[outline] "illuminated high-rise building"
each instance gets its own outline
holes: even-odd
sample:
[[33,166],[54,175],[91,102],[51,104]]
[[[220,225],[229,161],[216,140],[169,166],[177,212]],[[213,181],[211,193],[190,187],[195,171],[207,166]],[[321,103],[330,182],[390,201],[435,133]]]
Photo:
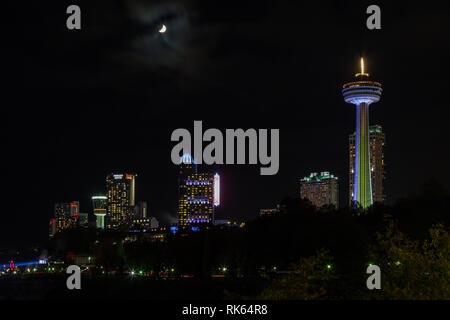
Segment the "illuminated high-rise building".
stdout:
[[364,61],[361,57],[361,72],[355,75],[356,81],[351,82],[344,84],[342,92],[345,102],[356,105],[356,124],[354,170],[352,206],[360,205],[364,209],[372,205],[373,203],[371,175],[371,163],[370,154],[369,131],[369,105],[380,100],[382,92],[381,83],[369,80],[369,74],[364,72]]
[[55,233],[61,230],[73,227],[77,225],[80,207],[79,202],[77,201],[70,202],[64,202],[56,203],[54,207],[54,219],[52,223],[52,227]]
[[104,229],[105,225],[105,217],[107,213],[107,197],[103,195],[97,195],[92,197],[93,212],[96,217],[96,227],[102,229]]
[[135,202],[135,184],[136,174],[121,173],[116,174],[108,174],[106,178],[107,202],[107,228],[116,228],[120,226],[128,225],[132,221]]
[[[212,174],[204,172],[197,172],[197,166],[190,154],[185,154],[180,158],[179,171],[179,192],[178,215],[178,225],[182,226],[186,225],[202,223],[214,223],[214,185],[219,189],[219,175],[213,176]],[[219,205],[219,199],[218,198],[215,205]]]
[[[372,196],[373,202],[384,202],[385,198],[383,191],[384,169],[384,155],[385,135],[380,125],[369,126],[369,136],[370,162]],[[354,190],[354,174],[355,170],[354,166],[356,154],[356,133],[349,135],[349,155],[350,159],[349,178],[349,191],[350,203],[352,203]]]
[[310,176],[301,179],[300,192],[300,198],[310,200],[312,204],[318,208],[327,205],[331,205],[338,209],[339,205],[339,189],[338,178],[328,172],[321,172],[320,174],[316,173],[311,173]]

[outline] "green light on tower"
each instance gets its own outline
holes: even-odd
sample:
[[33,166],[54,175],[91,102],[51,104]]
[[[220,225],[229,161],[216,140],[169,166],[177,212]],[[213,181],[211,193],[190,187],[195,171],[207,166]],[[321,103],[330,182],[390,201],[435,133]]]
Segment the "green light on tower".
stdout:
[[[370,104],[378,102],[380,100],[382,92],[381,84],[377,82],[369,80],[369,74],[364,72],[364,61],[361,57],[361,72],[355,75],[356,81],[344,84],[342,92],[345,102],[356,105],[356,145],[354,169],[355,167],[354,178],[353,201],[353,206],[360,205],[363,209],[367,208],[373,204],[370,167],[371,160],[369,146],[369,108]],[[378,130],[378,128],[373,129]]]

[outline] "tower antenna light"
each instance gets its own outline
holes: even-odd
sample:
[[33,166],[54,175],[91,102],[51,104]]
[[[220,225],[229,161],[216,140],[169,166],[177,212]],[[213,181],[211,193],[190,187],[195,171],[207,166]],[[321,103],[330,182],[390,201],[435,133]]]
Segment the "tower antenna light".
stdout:
[[361,65],[361,72],[356,74],[355,73],[355,77],[362,76],[369,76],[369,74],[364,72],[364,60],[362,56],[360,61]]

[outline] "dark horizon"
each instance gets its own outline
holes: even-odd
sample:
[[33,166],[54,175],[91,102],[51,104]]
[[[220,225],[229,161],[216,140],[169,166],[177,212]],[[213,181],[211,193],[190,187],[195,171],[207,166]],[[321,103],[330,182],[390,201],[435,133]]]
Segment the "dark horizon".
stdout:
[[[20,64],[24,71],[21,85],[12,91],[21,103],[19,107],[6,109],[5,141],[11,162],[6,173],[12,192],[4,212],[0,240],[1,246],[33,244],[45,241],[55,202],[79,200],[81,212],[92,212],[90,197],[96,193],[104,193],[106,174],[117,171],[137,173],[137,200],[147,201],[150,214],[164,224],[176,217],[177,169],[170,159],[170,152],[175,143],[170,141],[172,130],[186,127],[192,134],[194,120],[203,120],[203,128],[280,129],[280,167],[277,176],[259,176],[260,165],[216,165],[199,167],[220,173],[222,184],[222,203],[216,212],[218,217],[242,220],[255,217],[260,209],[273,207],[286,196],[298,197],[301,178],[313,172],[328,171],[339,177],[341,207],[347,203],[348,185],[348,137],[355,129],[355,107],[345,103],[341,94],[342,84],[352,80],[359,67],[359,58],[364,55],[371,78],[383,84],[383,97],[370,108],[370,125],[381,124],[386,135],[384,192],[389,203],[414,192],[428,179],[435,178],[450,188],[450,154],[446,149],[450,136],[444,109],[450,105],[448,71],[449,42],[444,40],[449,30],[450,4],[428,4],[392,3],[382,4],[382,30],[369,31],[365,26],[367,0],[357,6],[349,2],[272,4],[253,1],[216,4],[204,1],[186,1],[174,8],[166,2],[151,2],[152,9],[139,9],[135,0],[128,8],[120,1],[79,2],[83,17],[81,31],[68,31],[65,26],[67,0],[55,5],[41,4],[30,12],[45,17],[42,22],[27,18],[24,28],[26,41]],[[154,31],[159,19],[164,20],[169,31],[164,40]],[[158,21],[147,21],[150,12],[162,12]],[[171,19],[164,14],[173,10]]]

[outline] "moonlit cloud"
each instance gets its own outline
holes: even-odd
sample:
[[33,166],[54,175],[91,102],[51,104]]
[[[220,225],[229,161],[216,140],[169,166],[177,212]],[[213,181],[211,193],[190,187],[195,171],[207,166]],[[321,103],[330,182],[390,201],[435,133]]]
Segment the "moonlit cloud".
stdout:
[[[185,57],[190,49],[189,45],[190,29],[189,12],[182,4],[165,2],[157,4],[153,2],[135,1],[128,1],[129,16],[139,31],[130,39],[130,44],[129,53],[135,60],[148,66],[164,66],[174,68],[178,68],[178,62]],[[159,32],[163,24],[166,30],[164,33]]]

